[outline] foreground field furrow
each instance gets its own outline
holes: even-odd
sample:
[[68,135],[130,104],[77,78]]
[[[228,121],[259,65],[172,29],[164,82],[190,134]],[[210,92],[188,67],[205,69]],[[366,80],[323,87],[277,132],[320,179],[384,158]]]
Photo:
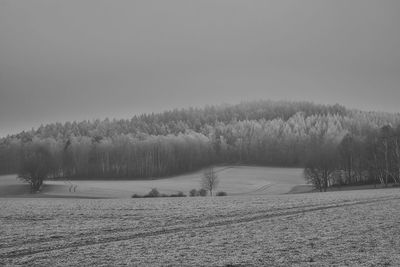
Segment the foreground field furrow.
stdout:
[[118,242],[169,234],[194,231],[202,229],[232,225],[270,219],[277,217],[288,216],[338,208],[359,205],[364,205],[370,203],[376,203],[388,201],[399,200],[400,197],[384,197],[362,200],[350,201],[346,200],[339,203],[333,203],[302,205],[295,207],[279,208],[257,212],[235,215],[227,215],[223,217],[208,219],[182,224],[169,225],[161,227],[154,225],[150,231],[140,231],[140,229],[132,228],[120,229],[118,228],[106,230],[82,232],[76,236],[67,238],[62,236],[56,236],[52,235],[47,238],[42,238],[35,240],[30,240],[26,246],[21,243],[8,244],[0,250],[0,257],[4,259],[9,259],[16,258],[52,251],[68,249],[96,245]]
[[205,226],[197,228],[200,228],[227,225],[254,221],[267,219],[275,217],[286,216],[317,211],[348,206],[361,205],[370,203],[374,203],[386,201],[396,200],[400,200],[400,198],[380,198],[382,199],[377,199],[365,201],[346,202],[340,204],[320,205],[316,205],[302,206],[297,208],[279,209],[280,212],[273,212],[257,213],[250,216],[242,216],[238,218],[234,218],[221,221],[209,222]]
[[[295,213],[302,209],[305,211],[310,208],[324,208],[329,206],[317,204],[309,204],[307,205],[299,205],[294,207],[276,208],[272,208],[267,210],[257,211],[250,211],[246,212],[240,211],[222,215],[222,214],[215,216],[202,216],[204,217],[189,220],[185,220],[186,225],[192,225],[192,227],[199,227],[221,225],[238,222],[255,220],[258,218],[263,218],[269,216],[275,216],[293,213]],[[12,240],[7,243],[3,238],[0,248],[7,248],[20,247],[28,243],[31,245],[35,244],[55,242],[56,243],[60,238],[64,242],[73,243],[82,239],[83,238],[106,237],[109,235],[115,236],[116,235],[120,235],[124,233],[134,233],[139,232],[143,228],[133,227],[122,228],[122,222],[117,228],[113,228],[95,229],[90,229],[87,231],[78,230],[73,233],[53,233],[47,237],[40,238],[36,235],[31,238],[27,237],[23,239]],[[159,228],[165,230],[170,228],[179,229],[183,227],[177,227],[176,218],[168,223],[163,223],[165,225],[157,227],[153,225],[152,228]],[[333,206],[338,206],[338,204],[333,204]],[[8,221],[13,218],[7,218]],[[29,220],[25,218],[24,221]]]

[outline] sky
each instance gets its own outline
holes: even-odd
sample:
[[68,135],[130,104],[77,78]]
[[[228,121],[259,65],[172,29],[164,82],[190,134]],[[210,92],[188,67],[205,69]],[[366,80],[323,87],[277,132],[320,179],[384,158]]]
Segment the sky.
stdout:
[[400,112],[400,1],[396,0],[240,0],[183,0],[155,1],[113,0],[65,0],[0,0],[0,137],[37,127],[45,123],[111,118],[129,118],[136,114],[158,112],[175,108],[200,107],[213,104],[236,103],[261,99],[307,101],[324,104],[341,104],[351,108],[395,112]]

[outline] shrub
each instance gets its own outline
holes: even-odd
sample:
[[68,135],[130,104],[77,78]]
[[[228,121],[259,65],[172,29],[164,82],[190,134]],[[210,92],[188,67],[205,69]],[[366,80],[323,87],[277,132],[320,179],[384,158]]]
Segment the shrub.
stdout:
[[160,197],[160,195],[159,191],[155,188],[154,188],[144,197]]
[[171,194],[170,197],[186,197],[186,195],[182,192],[180,191],[176,194]]
[[149,198],[166,197],[186,197],[186,195],[181,191],[177,192],[179,193],[169,195],[165,194],[166,193],[160,194],[160,192],[155,188],[153,188],[149,193],[143,196],[136,194],[135,194],[130,197],[135,198]]
[[199,196],[207,196],[207,190],[203,188],[198,191]]
[[186,196],[183,192],[179,191],[177,195],[179,197],[186,197]]
[[200,195],[199,194],[199,193],[196,189],[192,189],[189,193],[190,196],[193,197]]
[[216,196],[227,196],[227,193],[222,191],[218,192],[217,192]]

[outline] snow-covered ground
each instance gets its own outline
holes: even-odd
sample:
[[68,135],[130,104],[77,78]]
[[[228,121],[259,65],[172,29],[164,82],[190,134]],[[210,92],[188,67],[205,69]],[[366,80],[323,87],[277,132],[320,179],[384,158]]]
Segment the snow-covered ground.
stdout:
[[[133,194],[138,194],[143,195],[149,192],[153,188],[157,188],[161,193],[170,194],[181,191],[188,194],[191,189],[199,189],[201,180],[203,173],[200,171],[194,173],[176,176],[168,178],[149,180],[121,181],[87,180],[73,181],[69,180],[63,181],[45,181],[45,185],[42,191],[42,195],[48,197],[88,197],[129,198]],[[228,195],[253,194],[282,194],[287,193],[295,187],[305,183],[302,173],[302,169],[296,168],[278,168],[264,167],[242,166],[227,166],[214,168],[219,178],[219,184],[216,191],[223,191],[228,193]],[[18,183],[12,176],[3,177],[0,177],[0,194],[3,181]],[[309,191],[312,187],[303,187],[303,191]]]

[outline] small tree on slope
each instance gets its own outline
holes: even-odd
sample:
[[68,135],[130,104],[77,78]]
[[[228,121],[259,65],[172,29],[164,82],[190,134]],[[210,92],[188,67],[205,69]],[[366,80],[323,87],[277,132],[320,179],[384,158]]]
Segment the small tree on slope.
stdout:
[[211,167],[204,171],[201,183],[202,187],[203,188],[209,191],[211,196],[214,189],[218,186],[219,180],[217,175],[213,167]]

